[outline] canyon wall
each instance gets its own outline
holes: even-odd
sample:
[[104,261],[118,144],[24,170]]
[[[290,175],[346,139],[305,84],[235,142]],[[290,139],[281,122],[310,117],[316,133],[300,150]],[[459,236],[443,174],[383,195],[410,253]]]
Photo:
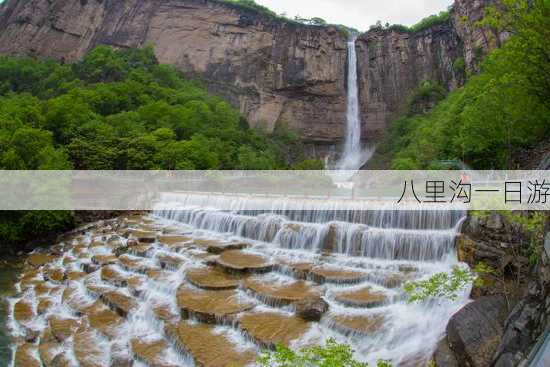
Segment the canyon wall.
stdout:
[[[2,6],[0,16],[0,54],[22,54],[53,58],[67,62],[77,60],[96,45],[105,44],[123,48],[153,44],[160,62],[173,64],[190,77],[201,79],[212,92],[225,98],[247,116],[253,125],[271,131],[279,125],[296,131],[307,141],[319,145],[338,143],[345,134],[347,53],[345,34],[332,26],[307,26],[272,18],[252,10],[214,0],[8,0]],[[482,14],[482,8],[489,0],[456,0],[452,21],[413,34],[382,30],[372,30],[360,36],[357,42],[363,137],[376,139],[399,112],[409,94],[424,80],[433,79],[451,90],[461,84],[463,77],[453,69],[453,61],[464,56],[469,68],[475,67],[475,51],[488,45],[483,33],[472,30],[465,17],[475,18]]]

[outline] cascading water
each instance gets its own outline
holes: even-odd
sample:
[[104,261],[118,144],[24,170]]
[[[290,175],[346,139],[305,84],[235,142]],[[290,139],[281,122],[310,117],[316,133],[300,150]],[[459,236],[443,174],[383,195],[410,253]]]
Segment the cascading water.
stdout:
[[372,149],[363,149],[361,142],[361,124],[359,104],[359,100],[356,45],[357,35],[352,35],[347,45],[348,53],[347,97],[346,132],[344,143],[344,147],[341,158],[336,164],[336,168],[340,170],[358,170],[369,160],[373,153]]

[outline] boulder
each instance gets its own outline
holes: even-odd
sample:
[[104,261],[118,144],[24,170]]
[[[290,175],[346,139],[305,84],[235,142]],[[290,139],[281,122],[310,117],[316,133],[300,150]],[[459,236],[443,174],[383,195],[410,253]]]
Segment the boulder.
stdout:
[[489,296],[483,297],[467,305],[454,315],[451,318],[447,327],[447,334],[449,345],[456,355],[459,365],[465,365],[473,367],[482,367],[489,366],[496,351],[502,339],[504,322],[506,311],[506,299],[501,295],[496,296]]
[[320,297],[318,298],[310,298],[298,301],[294,304],[296,311],[296,315],[301,318],[305,320],[312,321],[319,321],[325,312],[326,313],[329,308],[329,304]]

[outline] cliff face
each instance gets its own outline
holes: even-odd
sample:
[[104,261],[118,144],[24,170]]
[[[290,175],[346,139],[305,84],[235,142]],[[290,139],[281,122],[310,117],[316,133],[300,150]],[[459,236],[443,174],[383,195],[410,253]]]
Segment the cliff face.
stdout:
[[318,141],[330,141],[343,134],[345,115],[345,74],[347,55],[345,37],[336,28],[303,26],[276,21],[259,14],[214,1],[204,0],[56,0],[10,0],[5,6],[0,22],[0,52],[11,54],[30,54],[70,61],[77,60],[97,44],[107,44],[119,47],[137,47],[153,43],[159,62],[173,64],[188,75],[201,78],[211,91],[224,97],[246,114],[252,122],[272,131],[276,123],[287,124],[308,139]]
[[[54,58],[68,62],[76,60],[98,44],[106,44],[118,47],[137,47],[153,43],[160,62],[173,64],[188,75],[202,79],[211,91],[225,98],[242,111],[254,125],[272,131],[278,124],[296,131],[307,141],[318,143],[337,143],[345,134],[347,50],[345,36],[335,28],[299,25],[280,21],[258,13],[214,0],[8,0],[2,7],[0,18],[0,53],[33,55]],[[370,31],[362,35],[357,41],[363,137],[374,139],[387,128],[388,124],[399,112],[409,94],[424,80],[432,79],[452,90],[462,82],[462,76],[453,70],[453,61],[464,56],[468,68],[474,69],[476,50],[491,47],[484,32],[471,30],[471,24],[463,21],[466,16],[476,21],[482,14],[482,7],[491,0],[456,0],[455,13],[451,22],[413,34],[388,31]]]
[[444,24],[432,27],[424,31],[413,34],[382,30],[375,30],[365,33],[358,39],[360,79],[360,93],[363,127],[363,136],[377,136],[383,133],[391,119],[397,115],[412,90],[418,87],[421,82],[428,80],[436,81],[450,89],[456,88],[462,81],[462,76],[453,70],[453,62],[462,55],[462,44],[451,24]]

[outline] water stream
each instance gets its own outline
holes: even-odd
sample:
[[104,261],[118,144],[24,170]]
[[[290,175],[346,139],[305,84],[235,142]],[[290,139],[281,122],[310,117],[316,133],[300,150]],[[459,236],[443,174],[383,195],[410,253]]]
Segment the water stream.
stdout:
[[372,148],[362,148],[361,125],[358,80],[358,69],[356,45],[357,36],[353,34],[347,44],[348,54],[347,95],[346,132],[342,156],[336,164],[336,169],[343,170],[357,170],[367,163],[374,152]]

